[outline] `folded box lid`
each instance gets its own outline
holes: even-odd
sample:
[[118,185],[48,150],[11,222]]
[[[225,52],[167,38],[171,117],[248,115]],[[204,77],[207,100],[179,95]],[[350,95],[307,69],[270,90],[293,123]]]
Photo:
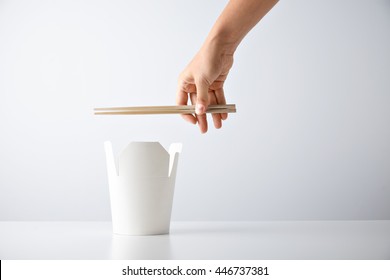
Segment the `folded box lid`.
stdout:
[[119,156],[118,169],[119,176],[151,177],[168,177],[169,173],[169,167],[170,155],[159,142],[131,142],[121,153]]

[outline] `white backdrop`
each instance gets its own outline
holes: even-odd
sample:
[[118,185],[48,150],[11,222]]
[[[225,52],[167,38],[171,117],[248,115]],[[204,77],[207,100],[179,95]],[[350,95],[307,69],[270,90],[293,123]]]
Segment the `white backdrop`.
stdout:
[[305,1],[301,0],[281,1],[247,37],[239,48],[225,89],[228,101],[237,104],[238,114],[231,114],[221,130],[212,129],[205,135],[201,135],[196,127],[184,122],[179,116],[92,116],[93,107],[104,106],[168,105],[174,103],[177,77],[200,46],[226,1],[165,0],[131,1],[52,1],[2,0],[0,4],[0,220],[109,220],[110,212],[103,142],[110,139],[117,153],[130,141],[159,141],[167,148],[171,142],[182,142],[184,146],[179,165],[173,213],[173,220],[363,219],[390,219],[390,2],[385,0]]

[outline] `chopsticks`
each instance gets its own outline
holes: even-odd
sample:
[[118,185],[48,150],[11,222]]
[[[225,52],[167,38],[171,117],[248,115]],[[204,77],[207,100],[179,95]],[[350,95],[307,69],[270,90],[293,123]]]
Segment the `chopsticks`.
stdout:
[[[176,106],[149,106],[127,107],[121,107],[99,108],[94,108],[94,115],[132,115],[155,114],[195,114],[195,105],[178,105]],[[227,104],[225,105],[209,105],[205,113],[236,113],[236,108],[235,104]]]

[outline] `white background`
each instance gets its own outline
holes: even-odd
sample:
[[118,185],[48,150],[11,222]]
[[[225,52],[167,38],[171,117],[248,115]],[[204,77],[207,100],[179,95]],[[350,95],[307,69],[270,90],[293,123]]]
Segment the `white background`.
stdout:
[[159,141],[167,148],[171,142],[182,142],[184,147],[180,158],[172,220],[374,219],[390,219],[390,2],[383,0],[281,1],[245,39],[239,48],[225,90],[228,102],[237,104],[238,114],[231,114],[221,130],[211,129],[206,135],[201,135],[196,127],[186,123],[178,116],[93,116],[93,107],[105,106],[168,105],[174,104],[177,76],[199,48],[226,1],[165,0],[131,1],[35,1],[0,1],[0,220],[110,220],[110,211],[103,142],[110,139],[117,153],[130,141]]

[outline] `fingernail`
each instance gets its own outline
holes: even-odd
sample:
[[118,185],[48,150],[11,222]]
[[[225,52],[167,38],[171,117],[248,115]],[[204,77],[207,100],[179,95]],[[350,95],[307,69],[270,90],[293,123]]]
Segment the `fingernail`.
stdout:
[[195,109],[196,114],[198,115],[203,114],[205,110],[205,106],[201,104],[196,104]]

